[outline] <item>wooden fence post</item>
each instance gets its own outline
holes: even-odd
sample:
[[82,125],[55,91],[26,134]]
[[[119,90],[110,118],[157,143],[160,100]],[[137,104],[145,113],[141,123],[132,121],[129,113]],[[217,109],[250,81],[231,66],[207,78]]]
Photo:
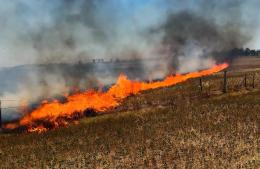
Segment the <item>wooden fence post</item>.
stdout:
[[223,93],[226,93],[227,91],[227,70],[224,70],[224,78],[223,89]]
[[224,78],[223,89],[223,93],[227,93],[227,72],[228,71],[224,70]]
[[255,72],[253,75],[253,80],[252,87],[255,88]]
[[245,74],[244,81],[244,87],[247,88],[247,74]]
[[200,77],[199,81],[200,85],[200,90],[202,93],[203,87],[202,78]]

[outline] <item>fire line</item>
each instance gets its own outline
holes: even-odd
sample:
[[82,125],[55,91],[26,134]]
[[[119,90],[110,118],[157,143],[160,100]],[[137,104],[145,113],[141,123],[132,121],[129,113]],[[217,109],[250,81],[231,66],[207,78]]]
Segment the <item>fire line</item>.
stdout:
[[78,113],[82,115],[87,109],[92,109],[98,112],[104,113],[108,110],[117,107],[127,97],[132,94],[137,94],[142,91],[164,87],[168,87],[187,80],[192,78],[196,78],[216,73],[228,67],[228,63],[224,63],[215,66],[209,69],[197,72],[194,72],[182,75],[178,74],[174,76],[173,75],[166,77],[163,81],[149,82],[130,81],[125,75],[121,74],[116,82],[108,91],[104,92],[97,91],[93,89],[67,96],[67,102],[63,103],[57,100],[51,102],[45,101],[37,108],[31,112],[28,113],[17,122],[13,123],[6,124],[4,127],[8,129],[14,129],[22,126],[26,127],[28,132],[43,132],[49,129],[44,123],[39,123],[42,121],[47,122],[54,128],[61,126],[67,125],[66,120],[60,120],[63,118],[69,118]]

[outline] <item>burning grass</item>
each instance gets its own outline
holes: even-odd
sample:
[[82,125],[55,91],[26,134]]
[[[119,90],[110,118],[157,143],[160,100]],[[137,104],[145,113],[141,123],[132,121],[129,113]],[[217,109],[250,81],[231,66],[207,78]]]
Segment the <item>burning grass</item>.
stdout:
[[[72,125],[67,128],[63,128],[40,134],[6,134],[0,136],[0,168],[44,168],[48,167],[57,168],[151,168],[155,167],[160,168],[259,168],[260,164],[259,157],[259,130],[258,123],[260,119],[259,114],[260,108],[259,104],[260,96],[260,90],[243,90],[222,95],[218,95],[208,94],[206,90],[202,93],[198,91],[198,79],[191,79],[184,83],[171,87],[147,91],[135,96],[131,96],[124,101],[122,105],[109,114],[80,120],[78,125]],[[219,80],[216,78],[212,78],[213,82]]]
[[45,101],[37,108],[31,112],[27,112],[25,116],[20,119],[17,123],[10,123],[5,125],[5,128],[10,129],[14,129],[25,128],[29,132],[42,132],[46,131],[50,129],[57,128],[61,126],[66,126],[69,120],[70,121],[77,118],[74,117],[80,117],[84,115],[86,110],[92,109],[97,112],[106,113],[106,111],[110,110],[120,105],[122,101],[126,98],[131,95],[137,94],[143,91],[164,87],[168,87],[187,80],[193,78],[201,77],[206,75],[210,75],[218,72],[228,67],[228,63],[222,63],[224,64],[217,65],[209,69],[198,72],[194,72],[182,75],[178,74],[175,76],[169,76],[164,79],[165,80],[153,82],[144,82],[132,81],[128,79],[125,75],[120,75],[116,84],[112,86],[109,90],[105,92],[92,90],[88,90],[84,92],[74,94],[66,97],[66,102],[64,103],[57,100],[51,102]]

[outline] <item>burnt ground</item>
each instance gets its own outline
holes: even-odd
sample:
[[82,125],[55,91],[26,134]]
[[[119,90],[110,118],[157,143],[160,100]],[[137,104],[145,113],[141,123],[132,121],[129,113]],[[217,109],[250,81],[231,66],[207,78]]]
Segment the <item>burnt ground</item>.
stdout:
[[[138,95],[129,97],[121,106],[105,115],[85,118],[77,124],[73,124],[66,128],[62,128],[40,134],[31,134],[21,133],[0,135],[0,168],[119,168],[260,168],[259,142],[260,98],[260,77],[257,75],[255,90],[251,86],[251,80],[248,76],[248,88],[243,87],[244,72],[228,73],[228,94],[221,93],[222,83],[222,73],[203,78],[203,92],[199,91],[198,79],[193,79],[173,87],[158,89],[144,92]],[[256,72],[247,72],[249,75]]]

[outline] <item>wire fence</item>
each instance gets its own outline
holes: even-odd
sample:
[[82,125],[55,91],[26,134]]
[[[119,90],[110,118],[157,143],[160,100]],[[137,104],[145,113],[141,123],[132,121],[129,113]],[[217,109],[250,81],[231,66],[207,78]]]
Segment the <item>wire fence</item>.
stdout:
[[[226,71],[226,78],[223,72],[221,72],[213,76],[204,77],[200,78],[199,87],[201,91],[212,93],[212,92],[223,91],[224,91],[226,87],[226,92],[232,92],[239,91],[245,89],[251,89],[258,88],[260,85],[260,71],[240,72],[234,71],[230,70],[232,71]],[[225,77],[226,79],[226,85],[225,82]]]
[[[199,78],[199,90],[201,90],[201,92],[207,92],[208,94],[212,94],[216,92],[220,93],[221,92],[223,93],[228,92],[239,91],[243,89],[255,89],[260,87],[260,71],[241,72],[235,71],[226,71],[226,77],[224,72],[220,72],[212,76],[210,76]],[[3,112],[6,116],[7,112],[18,112],[18,111],[23,109],[22,103],[24,102],[24,99],[11,99],[13,98],[1,99],[0,97],[0,129],[3,118],[2,117]]]

